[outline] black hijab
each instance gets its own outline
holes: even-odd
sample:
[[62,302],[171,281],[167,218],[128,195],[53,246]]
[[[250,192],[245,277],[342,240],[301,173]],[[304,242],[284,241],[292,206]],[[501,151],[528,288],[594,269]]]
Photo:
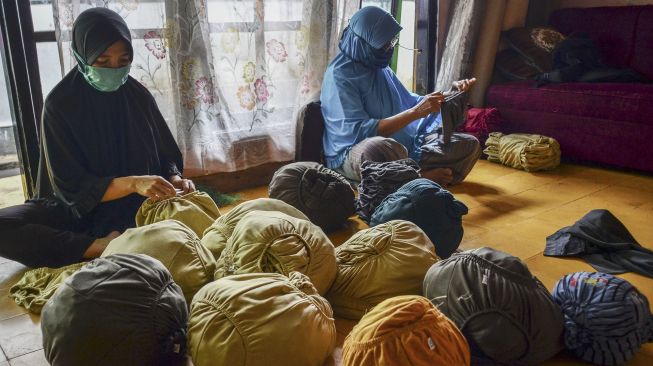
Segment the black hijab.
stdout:
[[[134,225],[134,216],[144,198],[135,194],[113,201],[102,203],[102,198],[113,178],[137,175],[160,175],[167,179],[174,174],[179,174],[183,167],[182,156],[174,139],[152,96],[146,88],[130,76],[126,83],[114,92],[100,92],[88,84],[79,70],[75,67],[55,87],[45,100],[41,123],[39,172],[37,181],[36,198],[58,200],[67,206],[76,217],[88,222],[88,232],[97,236],[103,236],[113,230],[121,231]],[[110,46],[118,40],[126,41],[133,56],[129,29],[124,21],[117,13],[105,8],[92,8],[80,14],[73,27],[73,48],[89,65]]]

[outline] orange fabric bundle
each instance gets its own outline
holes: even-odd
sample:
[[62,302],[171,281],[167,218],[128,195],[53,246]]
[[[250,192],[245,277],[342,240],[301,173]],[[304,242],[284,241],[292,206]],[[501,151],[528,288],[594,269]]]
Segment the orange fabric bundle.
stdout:
[[391,298],[382,302],[365,315],[346,338],[343,347],[343,366],[377,366],[381,365],[404,366],[426,366],[441,365],[454,366],[470,364],[470,349],[464,337],[454,323],[433,306],[429,300],[423,297],[410,295]]

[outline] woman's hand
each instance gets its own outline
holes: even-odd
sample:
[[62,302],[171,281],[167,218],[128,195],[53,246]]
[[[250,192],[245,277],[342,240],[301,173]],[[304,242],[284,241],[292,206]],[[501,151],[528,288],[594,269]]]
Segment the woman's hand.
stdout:
[[452,82],[452,90],[455,91],[466,91],[470,89],[475,83],[476,82],[476,78],[473,78],[469,79],[465,79],[457,81]]
[[175,186],[162,177],[153,175],[148,175],[146,176],[132,176],[132,188],[133,192],[154,200],[158,200],[176,196]]
[[440,92],[435,92],[425,96],[418,104],[413,107],[413,110],[417,118],[421,118],[426,116],[430,114],[439,112],[441,105],[444,100],[444,95]]
[[183,194],[194,192],[196,189],[193,182],[189,179],[185,179],[177,175],[172,175],[169,180],[174,187],[175,188],[179,190],[183,191]]

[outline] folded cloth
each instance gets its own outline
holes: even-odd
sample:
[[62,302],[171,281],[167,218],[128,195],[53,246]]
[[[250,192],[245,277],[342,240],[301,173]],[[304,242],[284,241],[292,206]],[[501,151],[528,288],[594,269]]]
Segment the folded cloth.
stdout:
[[288,276],[291,271],[301,272],[309,277],[321,295],[325,294],[331,286],[337,273],[335,253],[335,248],[329,239],[319,227],[309,221],[296,218],[280,212],[268,211],[251,211],[242,218],[234,229],[217,263],[215,275],[216,279],[237,274],[252,273],[278,273]]
[[446,97],[443,103],[442,102],[440,111],[442,118],[442,132],[441,136],[443,144],[448,144],[451,140],[454,131],[464,124],[465,120],[465,111],[467,104],[468,94],[464,91],[457,91]]
[[473,356],[489,358],[501,364],[516,365],[538,365],[562,350],[563,317],[560,309],[542,283],[533,276],[525,264],[519,259],[506,253],[489,248],[483,247],[478,249],[453,254],[449,259],[442,260],[431,267],[424,278],[424,296],[431,300],[440,311],[456,323],[469,342]]
[[189,353],[195,366],[233,365],[254,366],[321,366],[329,358],[336,346],[336,329],[332,311],[328,302],[319,295],[307,277],[297,272],[291,272],[288,277],[274,273],[255,273],[235,275],[216,280],[200,290],[192,301],[189,325]]
[[496,108],[470,108],[467,112],[467,117],[464,124],[458,128],[457,132],[463,132],[472,135],[478,139],[481,145],[485,145],[485,144],[490,132],[493,132],[500,128],[502,122],[502,118],[498,109]]
[[118,365],[123,366],[152,365],[175,365],[184,359],[186,352],[186,334],[188,319],[188,309],[181,290],[165,267],[157,260],[146,255],[119,254],[92,260],[64,282],[42,309],[41,328],[45,358],[54,366]]
[[553,169],[559,165],[561,153],[559,144],[555,139],[541,135],[531,134],[515,134],[505,135],[499,132],[492,132],[487,139],[485,153],[490,161],[503,164],[507,166],[528,171],[548,170]]
[[356,202],[356,210],[360,218],[368,224],[371,217],[378,206],[389,194],[393,193],[406,183],[420,177],[420,169],[418,164],[413,160],[408,158],[395,161],[385,162],[379,162],[365,161],[361,166],[361,181],[358,187],[359,196]]
[[564,338],[566,347],[581,359],[592,364],[609,366],[622,364],[632,359],[644,343],[653,342],[653,316],[650,312],[648,299],[627,281],[608,274],[600,273],[576,272],[565,276],[557,282],[553,291],[553,299],[561,306],[565,320],[565,329]]
[[437,365],[466,366],[470,364],[470,351],[466,340],[454,323],[445,316],[425,298],[418,296],[398,296],[383,301],[364,316],[345,339],[343,346],[342,362],[343,366],[373,366],[382,365],[405,366],[428,366]]
[[294,207],[280,200],[269,198],[260,198],[252,200],[246,201],[238,205],[216,220],[210,227],[205,230],[204,235],[201,239],[203,245],[211,251],[216,259],[219,259],[227,243],[227,240],[232,236],[234,229],[240,220],[248,213],[252,211],[277,211],[296,218],[309,221],[308,217]]
[[385,198],[377,208],[372,216],[370,224],[374,226],[393,220],[406,220],[414,223],[425,232],[435,247],[435,251],[440,258],[448,258],[459,246],[463,236],[462,216],[468,213],[467,205],[456,199],[451,193],[432,181],[424,178],[418,178],[407,183],[394,193]]
[[342,175],[315,162],[296,162],[284,166],[275,172],[269,185],[269,197],[281,200],[291,205],[304,213],[314,223],[326,231],[340,229],[350,216],[354,214],[355,193],[348,181]]
[[407,221],[395,220],[358,232],[336,249],[338,271],[334,283],[326,296],[338,316],[349,319],[360,319],[365,313],[384,300],[398,295],[421,295],[421,285],[425,274],[432,264],[439,260],[432,244],[424,232],[416,225]]
[[34,269],[27,271],[17,283],[10,288],[9,295],[15,301],[17,305],[23,306],[32,313],[40,314],[43,307],[63,282],[85,265],[88,262],[82,262],[59,268],[48,268],[46,267]]
[[147,199],[139,209],[135,218],[137,228],[138,227],[169,219],[177,220],[183,223],[194,231],[200,239],[202,238],[204,231],[220,216],[220,212],[216,204],[208,194],[199,191],[195,191],[187,194],[158,201]]
[[624,225],[609,210],[599,209],[590,211],[573,225],[561,229],[547,238],[544,256],[577,256],[582,258],[598,271],[611,274],[618,274],[630,271],[653,278],[653,251],[643,247],[639,244]]
[[153,224],[127,230],[120,236],[112,240],[104,251],[101,257],[105,257],[115,254],[144,254],[160,261],[171,273],[172,277],[182,290],[188,305],[196,292],[206,284],[212,281],[216,265],[216,260],[210,251],[201,244],[200,240],[194,232],[180,221],[174,220],[164,220]]

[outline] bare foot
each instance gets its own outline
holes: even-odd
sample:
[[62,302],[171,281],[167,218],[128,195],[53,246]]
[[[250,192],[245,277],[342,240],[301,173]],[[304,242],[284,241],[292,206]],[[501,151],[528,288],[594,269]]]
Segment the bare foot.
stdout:
[[90,259],[99,257],[103,252],[111,241],[122,234],[117,231],[113,231],[106,236],[101,238],[97,238],[86,250],[83,257],[86,259]]
[[422,177],[433,181],[439,184],[444,187],[450,185],[453,180],[453,174],[451,168],[436,168],[421,172]]

